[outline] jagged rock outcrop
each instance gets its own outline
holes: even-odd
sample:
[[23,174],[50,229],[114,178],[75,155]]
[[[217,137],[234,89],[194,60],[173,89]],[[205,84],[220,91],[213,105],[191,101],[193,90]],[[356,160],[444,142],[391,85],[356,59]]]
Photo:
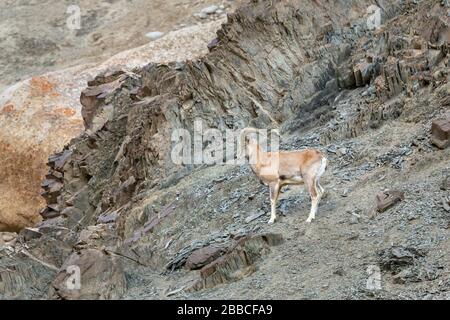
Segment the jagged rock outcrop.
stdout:
[[222,284],[238,280],[253,273],[256,269],[255,262],[270,251],[270,246],[276,246],[283,242],[283,235],[275,234],[263,234],[261,235],[249,235],[240,239],[230,247],[225,255],[211,261],[200,270],[200,279],[196,281],[190,290],[200,290],[204,288],[210,288]]
[[[52,296],[63,299],[118,299],[126,292],[126,280],[123,271],[121,258],[116,256],[105,250],[101,250],[92,248],[83,248],[76,252],[72,253],[62,266],[52,283]],[[67,286],[73,275],[77,275],[80,282],[79,287],[73,287]],[[75,266],[78,268],[75,274],[71,272],[70,266]]]
[[[18,231],[25,227],[34,225],[40,221],[39,211],[45,206],[41,193],[41,182],[48,170],[47,159],[52,153],[60,151],[73,138],[83,132],[84,127],[80,96],[87,83],[98,75],[104,73],[106,77],[99,76],[100,81],[108,82],[108,73],[114,73],[116,69],[125,70],[145,65],[151,61],[160,63],[175,60],[191,59],[207,52],[206,46],[221,24],[221,20],[190,27],[169,33],[163,38],[143,46],[120,53],[100,64],[90,63],[34,77],[16,84],[0,94],[0,231]],[[81,100],[87,107],[86,95],[82,95]],[[92,91],[88,97],[95,97]],[[52,187],[59,188],[58,184]],[[45,214],[48,218],[48,209]]]
[[437,146],[442,149],[443,149],[450,145],[450,118],[446,118],[448,119],[438,119],[434,121],[433,122],[431,127],[432,135],[431,141]]

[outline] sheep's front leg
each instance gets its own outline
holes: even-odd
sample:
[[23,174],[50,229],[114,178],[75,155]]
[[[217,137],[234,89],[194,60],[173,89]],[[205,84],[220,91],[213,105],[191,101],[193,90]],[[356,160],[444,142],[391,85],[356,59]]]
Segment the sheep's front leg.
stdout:
[[271,206],[271,216],[269,221],[267,222],[270,224],[274,223],[276,218],[276,206],[279,194],[280,189],[280,185],[278,183],[274,183],[274,184],[269,185],[270,196]]

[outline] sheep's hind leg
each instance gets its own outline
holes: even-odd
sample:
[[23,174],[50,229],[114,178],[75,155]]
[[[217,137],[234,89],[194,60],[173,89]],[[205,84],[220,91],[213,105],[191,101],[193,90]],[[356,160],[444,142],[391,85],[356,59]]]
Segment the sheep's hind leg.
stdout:
[[275,184],[271,184],[269,187],[270,192],[271,210],[271,216],[269,221],[267,222],[270,224],[274,223],[276,219],[276,206],[279,194],[280,189],[280,185],[277,183]]
[[308,179],[307,184],[308,190],[310,194],[311,200],[311,210],[306,222],[310,223],[313,219],[314,220],[322,194],[322,189],[318,188],[317,185],[317,181],[314,177],[313,179]]

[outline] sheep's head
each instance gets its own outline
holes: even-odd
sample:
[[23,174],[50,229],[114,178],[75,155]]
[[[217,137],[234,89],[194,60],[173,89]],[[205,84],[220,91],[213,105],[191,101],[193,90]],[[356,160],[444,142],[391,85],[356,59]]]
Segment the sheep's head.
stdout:
[[[257,151],[262,151],[266,148],[260,148],[261,144],[267,147],[268,139],[267,131],[263,129],[259,129],[251,127],[246,128],[242,129],[239,140],[240,144],[238,151],[239,151],[239,157],[245,157],[246,160],[250,160],[249,159],[250,154],[256,154]],[[276,134],[279,138],[274,140],[272,135],[271,139],[270,144],[272,150],[278,150],[278,142],[281,137],[279,129],[272,129],[268,132],[271,134]],[[275,146],[271,144],[275,142]]]
[[263,134],[261,135],[265,135],[263,130],[255,128],[249,127],[242,129],[241,133],[240,131],[240,136],[239,157],[243,158],[244,156],[247,161],[249,159],[250,153],[258,147],[258,135]]

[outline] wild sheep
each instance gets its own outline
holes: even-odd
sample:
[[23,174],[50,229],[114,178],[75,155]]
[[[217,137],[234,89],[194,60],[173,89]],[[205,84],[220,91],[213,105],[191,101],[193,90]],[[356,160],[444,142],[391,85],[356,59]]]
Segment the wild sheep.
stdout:
[[271,216],[268,223],[273,223],[276,218],[276,205],[281,188],[286,185],[295,185],[306,184],[306,186],[311,198],[311,210],[306,222],[311,222],[315,217],[319,203],[324,192],[323,188],[320,184],[320,178],[325,172],[327,165],[327,159],[318,149],[307,149],[299,151],[288,151],[266,152],[262,149],[255,137],[249,136],[249,133],[260,133],[259,129],[249,127],[242,130],[240,137],[241,148],[241,152],[245,152],[246,159],[248,159],[253,172],[257,175],[262,183],[269,186],[271,205]]

